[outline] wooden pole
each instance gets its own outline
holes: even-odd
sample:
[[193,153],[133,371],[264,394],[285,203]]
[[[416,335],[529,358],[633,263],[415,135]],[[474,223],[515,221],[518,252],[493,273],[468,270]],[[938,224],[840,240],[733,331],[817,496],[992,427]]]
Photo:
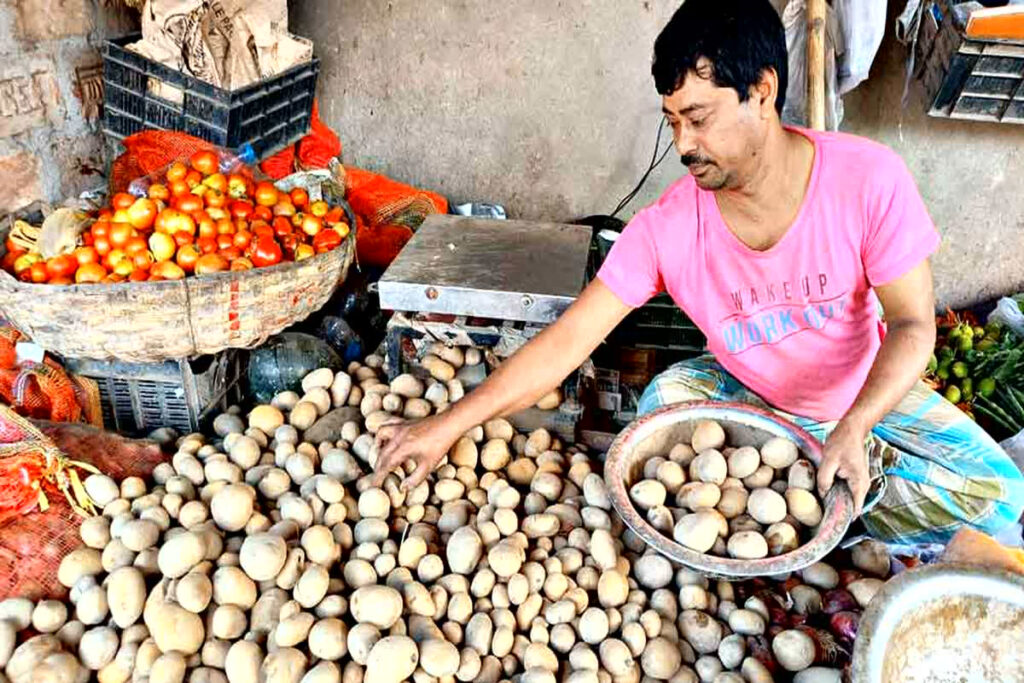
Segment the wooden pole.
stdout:
[[826,0],[807,0],[807,85],[807,121],[810,128],[817,130],[825,130],[825,44]]

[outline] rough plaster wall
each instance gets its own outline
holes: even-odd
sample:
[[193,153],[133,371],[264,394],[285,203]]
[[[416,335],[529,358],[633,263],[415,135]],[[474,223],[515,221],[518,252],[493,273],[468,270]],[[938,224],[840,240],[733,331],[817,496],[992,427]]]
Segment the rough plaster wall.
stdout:
[[2,0],[0,4],[0,178],[0,213],[18,208],[37,199],[57,202],[103,183],[102,177],[104,144],[95,119],[83,111],[79,73],[86,77],[90,69],[102,65],[97,47],[104,36],[126,32],[137,23],[137,16],[124,9],[121,3],[97,0]]
[[[322,116],[341,132],[347,161],[441,191],[456,201],[489,200],[505,203],[512,216],[560,220],[609,211],[632,186],[649,161],[661,106],[648,71],[654,38],[677,5],[677,0],[510,0],[506,2],[385,0],[293,0],[290,4],[292,30],[315,39],[323,67],[321,78]],[[903,88],[903,48],[893,41],[891,26],[870,80],[846,98],[846,129],[889,143],[904,156],[945,239],[934,264],[940,305],[966,304],[1024,287],[1024,128],[932,120],[924,115],[919,93],[906,112],[899,107]],[[654,200],[682,171],[671,153],[626,214]]]

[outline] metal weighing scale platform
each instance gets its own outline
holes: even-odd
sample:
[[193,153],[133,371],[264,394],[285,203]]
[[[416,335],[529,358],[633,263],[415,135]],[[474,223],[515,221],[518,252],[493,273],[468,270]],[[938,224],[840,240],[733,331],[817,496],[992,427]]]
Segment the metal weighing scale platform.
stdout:
[[[395,311],[387,326],[387,372],[392,378],[403,371],[403,366],[417,359],[425,346],[434,341],[460,346],[488,347],[497,358],[508,357],[565,311],[585,287],[592,230],[587,226],[438,215],[429,216],[378,282],[381,309]],[[576,399],[578,379],[574,374],[563,385],[564,402],[561,411],[532,411],[539,414],[521,416],[523,430],[546,425],[570,440],[580,412]]]
[[577,297],[585,284],[587,261],[592,231],[586,226],[520,221],[507,221],[443,215],[433,215],[428,217],[379,281],[380,307],[395,311],[443,314],[546,324],[553,322]]

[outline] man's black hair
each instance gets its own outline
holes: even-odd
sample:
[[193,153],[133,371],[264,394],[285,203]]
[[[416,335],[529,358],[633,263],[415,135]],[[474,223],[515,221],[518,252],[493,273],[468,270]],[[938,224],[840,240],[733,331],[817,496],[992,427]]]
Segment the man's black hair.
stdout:
[[747,101],[751,87],[758,83],[766,68],[776,71],[779,87],[774,107],[781,113],[784,105],[788,80],[788,62],[785,32],[779,15],[768,0],[686,0],[662,31],[655,43],[652,71],[658,92],[662,95],[669,95],[680,88],[702,58],[707,59],[711,67],[711,79],[717,86],[733,88],[738,94],[741,102]]

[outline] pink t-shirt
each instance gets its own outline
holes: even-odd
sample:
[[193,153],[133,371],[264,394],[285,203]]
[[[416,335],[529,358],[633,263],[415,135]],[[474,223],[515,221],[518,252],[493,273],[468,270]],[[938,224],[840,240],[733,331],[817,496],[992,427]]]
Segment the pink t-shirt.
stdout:
[[797,130],[815,143],[814,164],[806,196],[794,223],[776,245],[765,251],[751,250],[724,224],[713,192],[700,190],[690,175],[679,180],[655,203],[637,214],[618,239],[597,276],[625,303],[637,308],[659,292],[666,291],[707,336],[709,349],[729,372],[772,405],[788,412],[820,420],[840,419],[850,407],[862,387],[879,348],[883,334],[874,287],[890,283],[909,272],[937,249],[940,239],[906,166],[894,152],[872,141],[844,134]]

